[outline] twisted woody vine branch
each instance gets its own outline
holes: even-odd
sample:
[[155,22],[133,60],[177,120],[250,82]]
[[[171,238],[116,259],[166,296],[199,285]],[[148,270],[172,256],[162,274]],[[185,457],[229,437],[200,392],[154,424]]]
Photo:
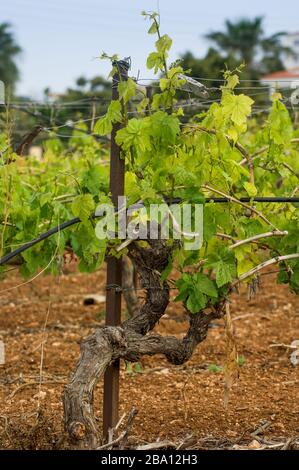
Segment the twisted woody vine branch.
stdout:
[[150,248],[142,248],[136,243],[131,244],[129,255],[137,268],[141,283],[146,292],[146,299],[140,311],[117,327],[107,327],[100,329],[83,341],[81,348],[81,358],[72,379],[65,389],[64,399],[65,421],[69,435],[76,446],[89,447],[97,447],[100,437],[93,417],[93,396],[95,383],[104,373],[107,367],[112,361],[120,358],[129,361],[136,362],[144,355],[163,354],[172,364],[182,364],[190,358],[196,346],[206,338],[210,322],[216,318],[220,318],[223,314],[223,301],[212,308],[207,312],[203,310],[193,314],[187,311],[189,319],[189,328],[184,338],[180,340],[175,337],[169,337],[156,334],[148,334],[155,326],[164,313],[169,301],[169,287],[167,281],[162,283],[160,274],[167,265],[169,257],[172,251],[162,240],[150,241]]

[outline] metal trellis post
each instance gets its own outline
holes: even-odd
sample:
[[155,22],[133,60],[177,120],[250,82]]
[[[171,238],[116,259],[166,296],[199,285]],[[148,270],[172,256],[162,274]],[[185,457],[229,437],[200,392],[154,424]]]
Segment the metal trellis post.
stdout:
[[[117,423],[118,419],[119,397],[119,360],[115,360],[107,369],[104,378],[103,422],[103,432],[104,438],[107,438],[109,429],[114,427]],[[125,163],[120,154],[120,148],[116,143],[115,139],[117,131],[121,128],[121,123],[114,123],[111,135],[110,166],[110,190],[115,208],[118,202],[118,196],[124,195],[124,185]],[[108,289],[106,293],[106,326],[115,326],[120,324],[121,318],[121,292],[114,289]],[[111,256],[107,261],[107,286],[112,285],[122,286],[122,259]],[[113,75],[112,90],[112,100],[116,100],[119,98],[118,83],[123,80],[127,80],[128,76],[129,63],[125,60],[114,62],[117,72]]]

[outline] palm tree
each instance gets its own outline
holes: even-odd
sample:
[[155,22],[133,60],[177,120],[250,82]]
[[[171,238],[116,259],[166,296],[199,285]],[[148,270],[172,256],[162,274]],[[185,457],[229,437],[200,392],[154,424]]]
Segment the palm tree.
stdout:
[[19,71],[17,66],[15,62],[16,57],[21,53],[21,48],[16,42],[14,38],[13,34],[10,29],[11,25],[5,22],[6,23],[0,23],[0,78],[5,84],[7,88],[13,90],[17,81],[19,77]]
[[265,37],[263,27],[263,17],[256,17],[252,19],[243,18],[235,22],[226,20],[225,25],[225,31],[218,31],[209,33],[206,38],[213,42],[221,52],[234,55],[240,62],[244,62],[249,71],[260,71],[261,66],[265,71],[274,71],[268,69],[279,69],[283,68],[282,58],[286,53],[295,56],[294,52],[288,47],[284,47],[281,43],[281,37],[287,33],[281,32],[277,33],[269,37]]

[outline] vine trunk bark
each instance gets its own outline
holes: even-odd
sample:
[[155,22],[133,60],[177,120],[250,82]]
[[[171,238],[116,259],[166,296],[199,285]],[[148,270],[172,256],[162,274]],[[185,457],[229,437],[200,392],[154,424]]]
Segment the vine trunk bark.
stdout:
[[173,248],[168,247],[162,240],[151,241],[151,248],[142,248],[136,243],[132,244],[129,251],[129,255],[137,269],[142,286],[146,292],[146,298],[144,303],[134,315],[125,321],[120,326],[100,328],[82,342],[80,359],[75,371],[65,389],[63,398],[65,427],[69,437],[71,445],[75,448],[92,449],[100,445],[101,435],[95,423],[93,408],[93,397],[95,385],[106,369],[115,359],[122,359],[133,362],[138,361],[144,355],[163,354],[172,364],[182,364],[190,358],[197,344],[206,338],[210,322],[222,315],[223,305],[208,312],[199,312],[195,314],[189,314],[189,328],[184,338],[180,339],[170,336],[161,336],[150,332],[163,315],[169,302],[169,287],[167,283],[160,281],[162,271],[166,267]]

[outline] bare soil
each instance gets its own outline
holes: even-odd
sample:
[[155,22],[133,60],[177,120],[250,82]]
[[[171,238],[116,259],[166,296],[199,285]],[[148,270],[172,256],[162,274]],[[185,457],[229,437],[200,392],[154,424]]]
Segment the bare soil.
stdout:
[[[286,286],[276,285],[272,274],[263,277],[262,287],[255,298],[248,302],[245,288],[232,298],[231,311],[233,315],[239,354],[244,357],[239,378],[232,388],[228,410],[224,408],[223,374],[218,369],[225,364],[225,338],[223,321],[216,322],[210,330],[207,340],[199,345],[192,359],[186,365],[178,367],[169,365],[163,357],[145,358],[137,365],[121,365],[121,382],[120,413],[129,412],[134,405],[138,410],[130,435],[130,445],[136,445],[166,439],[177,442],[192,434],[194,440],[204,439],[218,447],[252,442],[257,430],[257,436],[265,440],[286,440],[299,437],[299,367],[290,363],[291,342],[299,339],[299,298],[289,292]],[[59,277],[41,276],[30,283],[14,288],[23,281],[13,270],[8,277],[0,282],[0,339],[5,342],[6,362],[0,368],[0,449],[52,449],[57,446],[63,433],[63,411],[61,398],[64,386],[79,357],[80,340],[103,324],[105,304],[83,306],[83,296],[92,293],[104,293],[105,273],[101,271],[89,275],[73,272]],[[182,337],[187,327],[180,304],[171,303],[156,330],[163,334],[172,334]],[[95,396],[95,409],[99,430],[102,424],[102,381],[99,381]]]

